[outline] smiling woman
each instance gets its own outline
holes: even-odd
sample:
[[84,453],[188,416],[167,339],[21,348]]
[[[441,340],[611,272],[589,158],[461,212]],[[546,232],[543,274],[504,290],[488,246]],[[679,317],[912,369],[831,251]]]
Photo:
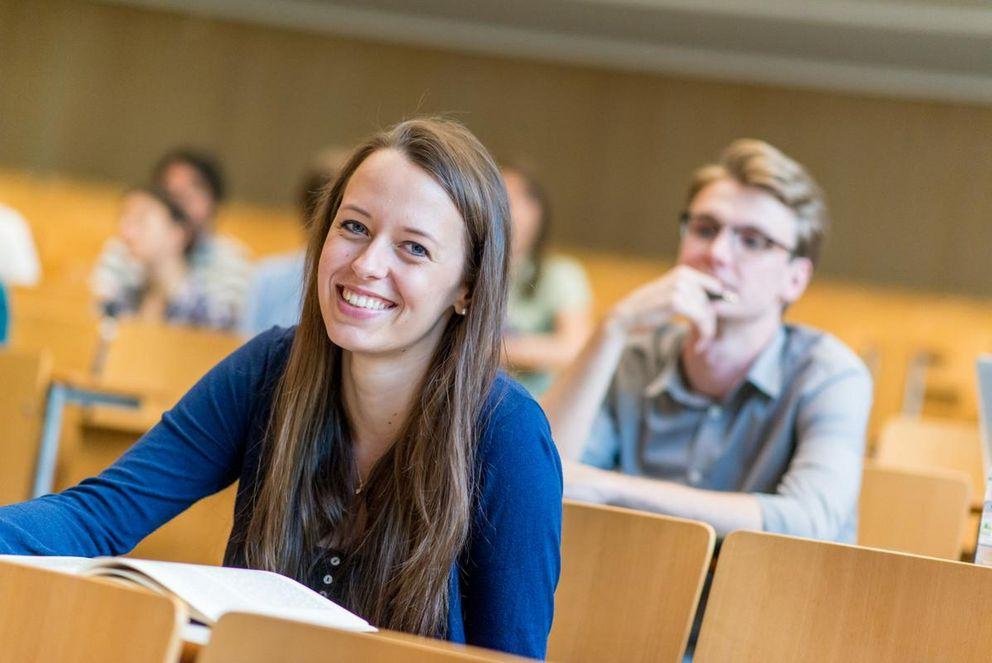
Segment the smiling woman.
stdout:
[[[326,236],[318,267],[317,294],[329,339],[354,351],[381,355],[403,351],[409,362],[414,354],[422,365],[428,361],[452,312],[467,310],[469,288],[465,280],[466,226],[452,199],[433,177],[410,161],[401,151],[391,147],[371,154],[353,173]],[[486,210],[494,217],[499,210]]]
[[497,168],[481,144],[462,125],[442,120],[413,120],[373,137],[357,149],[317,208],[308,254],[301,325],[263,333],[216,367],[125,456],[94,480],[56,496],[0,509],[0,552],[91,555],[121,553],[194,501],[241,479],[225,564],[277,571],[306,583],[381,626],[543,658],[559,569],[561,469],[544,414],[526,392],[498,372],[500,333],[506,299],[509,243],[506,194]]

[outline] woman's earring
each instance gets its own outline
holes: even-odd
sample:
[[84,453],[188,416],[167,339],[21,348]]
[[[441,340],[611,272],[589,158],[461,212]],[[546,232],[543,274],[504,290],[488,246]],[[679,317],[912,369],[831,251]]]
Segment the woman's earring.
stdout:
[[467,313],[468,308],[467,307],[463,307],[459,312],[460,315],[465,316]]

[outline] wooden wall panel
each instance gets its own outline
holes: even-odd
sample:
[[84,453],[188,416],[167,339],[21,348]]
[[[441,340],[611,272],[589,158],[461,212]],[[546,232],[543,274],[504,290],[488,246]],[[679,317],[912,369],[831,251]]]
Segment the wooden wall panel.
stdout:
[[824,273],[844,278],[979,295],[992,294],[986,256],[992,235],[992,108],[684,79],[390,45],[156,11],[65,0],[0,0],[0,166],[132,183],[142,180],[157,155],[174,144],[192,143],[216,150],[228,165],[234,196],[251,202],[276,203],[290,200],[302,165],[322,146],[351,144],[374,129],[416,114],[446,111],[466,122],[499,155],[528,157],[543,170],[555,202],[558,243],[572,247],[670,258],[676,243],[674,223],[689,172],[733,138],[746,135],[767,138],[807,164],[829,191],[836,223],[823,266]]

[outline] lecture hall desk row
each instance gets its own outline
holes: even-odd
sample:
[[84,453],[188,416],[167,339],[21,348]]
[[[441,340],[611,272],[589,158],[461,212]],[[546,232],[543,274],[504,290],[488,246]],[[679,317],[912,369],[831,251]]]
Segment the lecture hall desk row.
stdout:
[[[882,422],[907,409],[911,413],[975,421],[977,417],[973,360],[981,352],[992,352],[992,300],[924,293],[817,278],[804,298],[788,311],[788,319],[811,324],[835,333],[862,355],[873,369],[876,381],[875,406],[870,427],[872,439],[877,433]],[[32,226],[40,252],[44,275],[42,287],[33,294],[20,293],[21,329],[14,341],[31,345],[44,338],[56,355],[56,368],[89,369],[95,340],[86,288],[87,277],[104,241],[114,233],[122,186],[0,170],[0,201],[21,211]],[[300,245],[300,231],[293,210],[232,202],[221,210],[219,230],[240,239],[256,257],[288,251]],[[585,250],[576,252],[588,270],[595,297],[596,314],[601,315],[609,305],[641,283],[664,272],[671,262]],[[58,322],[58,330],[49,329],[48,321]]]
[[[992,645],[992,624],[983,610],[992,600],[992,569],[959,562],[741,530],[726,537],[720,552],[694,658],[699,663],[719,662],[852,661],[987,661]],[[223,663],[375,661],[512,661],[507,655],[399,634],[358,635],[262,617],[232,615],[222,618],[206,647],[181,647],[176,636],[184,619],[180,604],[163,597],[98,580],[86,580],[0,562],[0,660],[77,662],[94,660]],[[685,647],[716,543],[712,529],[702,523],[566,502],[563,532],[563,573],[556,597],[556,616],[549,642],[549,660],[584,662],[655,661],[679,662]]]

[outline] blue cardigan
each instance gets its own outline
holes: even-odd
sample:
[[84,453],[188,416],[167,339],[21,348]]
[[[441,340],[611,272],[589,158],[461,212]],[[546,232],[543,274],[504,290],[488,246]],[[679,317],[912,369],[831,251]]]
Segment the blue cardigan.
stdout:
[[[122,554],[132,549],[140,540],[198,500],[240,480],[234,519],[225,564],[241,565],[242,545],[256,487],[264,433],[275,387],[287,361],[294,330],[274,328],[247,343],[204,376],[160,422],[105,472],[61,493],[0,509],[0,553],[93,556]],[[543,411],[521,387],[501,374],[492,387],[483,416],[484,427],[476,450],[478,481],[469,541],[452,569],[448,639],[537,658],[544,656],[553,613],[553,597],[560,570],[561,466]]]

